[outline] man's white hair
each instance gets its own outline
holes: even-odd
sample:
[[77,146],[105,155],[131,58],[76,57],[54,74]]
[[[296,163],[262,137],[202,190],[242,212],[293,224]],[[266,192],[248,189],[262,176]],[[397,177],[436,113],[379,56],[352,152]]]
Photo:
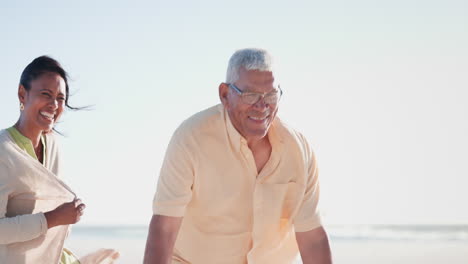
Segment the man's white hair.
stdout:
[[245,49],[237,50],[230,58],[227,70],[226,79],[226,83],[233,83],[239,79],[239,71],[241,67],[247,70],[272,71],[272,59],[271,55],[267,51],[263,49],[253,48],[247,48]]

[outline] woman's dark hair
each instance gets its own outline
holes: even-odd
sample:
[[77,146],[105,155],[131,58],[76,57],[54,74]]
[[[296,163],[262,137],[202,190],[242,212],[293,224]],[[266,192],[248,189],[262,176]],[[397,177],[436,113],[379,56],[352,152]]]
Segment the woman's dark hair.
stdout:
[[73,107],[68,104],[69,94],[68,75],[66,71],[62,67],[59,62],[52,58],[48,56],[40,56],[32,61],[22,72],[20,80],[20,84],[24,86],[24,87],[28,92],[31,88],[31,82],[39,77],[44,74],[49,73],[55,73],[60,75],[63,79],[66,85],[65,104],[66,107],[72,110],[79,110],[84,108],[78,107]]

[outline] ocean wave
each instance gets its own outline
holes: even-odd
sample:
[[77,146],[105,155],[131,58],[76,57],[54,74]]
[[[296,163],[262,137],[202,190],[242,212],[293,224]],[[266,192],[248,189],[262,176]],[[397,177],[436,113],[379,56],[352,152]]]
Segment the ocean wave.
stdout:
[[468,226],[431,226],[425,225],[383,226],[364,225],[366,226],[333,226],[327,227],[327,230],[330,235],[331,239],[338,240],[374,240],[397,241],[407,240],[408,241],[459,241],[468,242]]
[[[326,226],[326,229],[332,240],[357,240],[364,241],[368,240],[397,241],[455,241],[468,242],[468,226],[452,226],[404,225],[342,225],[336,226]],[[90,237],[98,237],[132,239],[146,239],[148,230],[148,226],[77,226],[73,228],[73,236]]]

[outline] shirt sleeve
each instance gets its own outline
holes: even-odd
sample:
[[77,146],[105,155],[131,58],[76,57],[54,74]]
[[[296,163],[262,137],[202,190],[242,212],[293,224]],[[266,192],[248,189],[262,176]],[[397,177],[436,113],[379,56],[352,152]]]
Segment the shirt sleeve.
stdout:
[[179,217],[184,216],[187,204],[191,201],[192,195],[192,188],[194,180],[194,159],[189,147],[190,136],[185,133],[184,134],[180,127],[174,134],[168,146],[160,173],[156,193],[153,202],[153,213],[159,215]]
[[297,215],[294,220],[294,227],[296,232],[306,232],[321,226],[321,221],[319,209],[319,194],[320,192],[318,176],[318,169],[316,159],[314,154],[310,148],[305,138],[301,138],[303,139],[303,144],[307,165],[307,177],[305,194],[303,199],[302,204]]
[[11,217],[6,217],[9,195],[12,187],[6,174],[10,173],[6,169],[4,164],[0,161],[0,235],[0,244],[8,244],[27,241],[34,239],[47,232],[47,222],[43,213],[30,214]]

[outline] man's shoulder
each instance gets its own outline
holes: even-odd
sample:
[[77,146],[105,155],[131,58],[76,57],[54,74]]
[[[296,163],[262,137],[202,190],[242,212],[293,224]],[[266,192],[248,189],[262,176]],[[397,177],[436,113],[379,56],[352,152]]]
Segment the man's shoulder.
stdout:
[[310,146],[308,141],[302,133],[297,130],[286,124],[278,118],[275,122],[275,126],[277,133],[287,150],[291,155],[299,154],[303,157],[304,161],[308,161],[312,159],[313,155],[313,151]]
[[203,110],[191,116],[182,122],[176,130],[174,135],[179,136],[198,136],[202,134],[212,133],[218,131],[222,127],[223,121],[223,110],[222,105],[219,104]]
[[307,141],[304,135],[300,132],[294,128],[287,124],[282,120],[280,118],[276,118],[275,123],[275,128],[279,136],[283,142],[290,143],[297,143],[301,145],[306,144],[307,144]]

